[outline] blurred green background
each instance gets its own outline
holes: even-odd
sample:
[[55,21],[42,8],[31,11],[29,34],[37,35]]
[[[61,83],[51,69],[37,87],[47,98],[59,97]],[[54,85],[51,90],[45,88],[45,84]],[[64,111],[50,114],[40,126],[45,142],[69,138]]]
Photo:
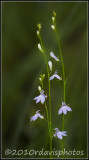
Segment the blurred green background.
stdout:
[[[41,109],[41,114],[45,114],[45,107],[39,103],[36,105],[35,101],[32,99],[39,94],[37,87],[40,84],[38,79],[40,74],[46,73],[46,77],[44,81],[44,86],[46,91],[48,90],[47,79],[47,75],[45,62],[41,52],[38,50],[37,45],[39,41],[36,34],[37,28],[37,24],[40,23],[42,24],[42,30],[41,34],[46,53],[47,59],[52,60],[49,55],[50,51],[53,51],[57,57],[60,57],[58,47],[58,45],[54,31],[51,28],[51,17],[54,10],[57,14],[56,20],[58,32],[58,36],[60,36],[60,40],[63,57],[65,66],[65,71],[67,80],[66,89],[66,103],[72,108],[72,112],[69,112],[65,117],[65,131],[67,131],[67,137],[64,137],[64,147],[67,151],[72,150],[80,151],[83,150],[84,154],[83,156],[79,155],[68,155],[70,156],[65,155],[64,157],[69,158],[82,158],[87,157],[87,33],[87,2],[2,2],[2,157],[21,157],[30,158],[35,157],[44,158],[44,156],[34,155],[9,155],[5,155],[6,148],[19,150],[20,149],[24,150],[27,149],[28,151],[32,149],[36,150],[40,150],[44,147],[44,150],[49,150],[49,140],[47,124],[48,123],[44,120],[37,119],[39,120],[30,123],[30,117],[34,115],[36,110]],[[52,113],[52,128],[59,128],[61,131],[62,125],[62,115],[58,116],[58,111],[63,100],[63,84],[61,80],[60,84],[57,79],[51,81]],[[57,138],[53,138],[53,149],[60,150],[62,149],[61,144],[61,140]],[[62,66],[53,62],[53,73],[57,69],[60,76],[62,73]],[[58,158],[55,155],[54,158]]]

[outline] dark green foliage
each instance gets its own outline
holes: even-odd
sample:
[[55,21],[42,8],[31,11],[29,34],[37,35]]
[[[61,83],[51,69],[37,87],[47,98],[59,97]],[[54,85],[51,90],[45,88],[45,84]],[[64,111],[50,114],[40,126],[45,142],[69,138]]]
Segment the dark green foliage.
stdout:
[[[77,150],[84,150],[84,156],[79,155],[75,156],[64,156],[67,157],[80,158],[87,157],[87,33],[87,2],[3,2],[2,5],[2,147],[3,157],[16,157],[10,156],[5,156],[4,152],[7,148],[12,149],[27,149],[28,151],[32,149],[36,150],[40,150],[44,147],[44,150],[49,150],[49,138],[48,133],[47,122],[43,120],[39,120],[30,123],[29,118],[34,115],[35,111],[40,109],[44,115],[45,109],[43,105],[39,104],[37,106],[33,100],[33,98],[39,94],[37,87],[39,83],[38,77],[39,79],[40,74],[46,73],[46,77],[47,75],[45,62],[41,52],[38,50],[37,45],[39,42],[36,34],[37,28],[37,23],[42,23],[42,38],[48,61],[50,59],[49,55],[50,51],[54,52],[56,56],[60,58],[56,37],[54,32],[51,28],[51,19],[53,11],[57,12],[56,22],[61,45],[65,68],[65,72],[67,80],[66,89],[66,103],[72,108],[72,112],[67,114],[65,118],[65,131],[67,131],[67,137],[64,137],[64,147],[67,151],[76,149]],[[58,116],[58,110],[63,100],[63,85],[62,81],[53,80],[51,83],[52,111],[52,127],[53,129],[57,127],[61,130],[62,126],[62,115]],[[60,150],[62,149],[61,145],[61,140],[53,137],[53,148]],[[56,68],[61,76],[62,70],[61,63],[57,65],[54,61],[53,65],[55,72]],[[20,157],[30,158],[43,156],[25,156],[21,155]],[[44,81],[45,90],[47,89],[47,76]]]

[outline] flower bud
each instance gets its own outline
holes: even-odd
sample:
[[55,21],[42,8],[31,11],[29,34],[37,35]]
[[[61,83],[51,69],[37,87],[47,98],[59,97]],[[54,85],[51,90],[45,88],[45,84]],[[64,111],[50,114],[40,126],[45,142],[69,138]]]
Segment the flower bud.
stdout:
[[56,12],[53,11],[54,18],[56,16]]
[[54,31],[55,30],[55,26],[53,25],[51,25],[51,27]]
[[38,86],[38,89],[41,93],[41,86]]
[[37,35],[38,37],[40,33],[37,29]]
[[52,62],[50,61],[48,61],[48,63],[50,71],[52,71]]
[[42,81],[42,78],[39,78],[40,81]]
[[41,24],[37,24],[38,29],[41,30]]
[[52,19],[53,23],[55,19],[53,16]]
[[43,52],[40,42],[38,45],[39,50],[43,53]]
[[45,74],[43,74],[43,80],[45,78]]

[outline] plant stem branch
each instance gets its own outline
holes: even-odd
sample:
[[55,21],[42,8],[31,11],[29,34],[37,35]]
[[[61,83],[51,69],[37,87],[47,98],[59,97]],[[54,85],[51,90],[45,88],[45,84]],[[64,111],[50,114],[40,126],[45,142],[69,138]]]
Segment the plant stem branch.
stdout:
[[[61,58],[62,65],[63,71],[63,84],[64,94],[63,98],[64,96],[64,103],[65,101],[65,74],[64,65],[63,58],[61,50],[59,38],[55,29],[57,40],[58,40],[58,44]],[[64,131],[64,115],[63,113],[63,118],[62,131]],[[63,144],[63,139],[62,141],[62,151],[64,147]],[[63,157],[64,157],[64,156],[63,155]]]
[[[40,38],[41,45],[43,52],[46,64],[48,77],[49,91],[49,104],[50,118],[50,122],[48,124],[49,128],[50,142],[50,158],[52,158],[51,152],[52,150],[52,134],[51,121],[51,101],[50,90],[50,86],[49,73],[48,65],[47,60],[43,46],[42,40],[41,39],[41,35]],[[48,115],[48,110],[46,111],[47,113],[47,117]],[[47,105],[46,108],[47,110]]]

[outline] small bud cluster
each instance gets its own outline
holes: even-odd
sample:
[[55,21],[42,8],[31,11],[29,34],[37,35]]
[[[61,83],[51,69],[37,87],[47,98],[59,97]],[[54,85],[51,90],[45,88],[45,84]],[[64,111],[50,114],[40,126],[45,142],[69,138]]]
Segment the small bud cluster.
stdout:
[[[41,42],[41,38],[40,34],[41,28],[42,28],[40,23],[38,24],[37,25],[38,29],[37,32],[37,36]],[[38,45],[38,49],[43,53],[42,45],[39,43]]]
[[51,27],[55,32],[55,21],[56,13],[53,11],[52,23]]
[[42,82],[45,77],[45,74],[42,75],[42,73],[39,78],[40,82]]

